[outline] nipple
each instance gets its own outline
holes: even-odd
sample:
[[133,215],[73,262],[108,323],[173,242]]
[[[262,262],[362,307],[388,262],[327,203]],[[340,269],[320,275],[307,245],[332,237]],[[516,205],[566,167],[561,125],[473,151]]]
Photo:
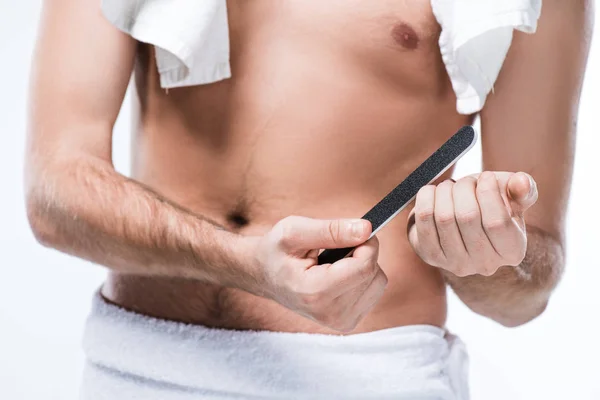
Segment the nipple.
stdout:
[[395,42],[399,44],[406,49],[413,50],[417,48],[419,43],[419,38],[417,34],[413,28],[409,25],[403,22],[395,25],[394,26],[391,33],[393,38]]

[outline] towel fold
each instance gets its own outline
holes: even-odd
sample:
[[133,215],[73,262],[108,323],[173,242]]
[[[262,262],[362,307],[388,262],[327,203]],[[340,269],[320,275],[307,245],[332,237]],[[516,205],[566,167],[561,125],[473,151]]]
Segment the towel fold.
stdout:
[[83,343],[87,360],[81,390],[81,400],[105,400],[137,399],[152,400],[225,399],[235,398],[254,399],[357,399],[468,400],[467,371],[468,361],[464,345],[458,338],[437,327],[425,325],[400,327],[347,336],[283,333],[263,331],[240,331],[216,329],[161,320],[129,312],[107,303],[97,294],[86,325]]

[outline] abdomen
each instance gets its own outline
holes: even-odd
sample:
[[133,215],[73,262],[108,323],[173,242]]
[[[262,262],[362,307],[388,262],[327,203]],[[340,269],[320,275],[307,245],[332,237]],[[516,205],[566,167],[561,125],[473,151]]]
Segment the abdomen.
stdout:
[[[138,73],[138,93],[142,94],[141,122],[135,137],[134,177],[197,213],[206,216],[243,235],[262,235],[277,221],[291,214],[319,218],[360,217],[383,197],[469,119],[455,113],[455,100],[434,42],[425,29],[426,23],[409,16],[422,14],[410,9],[382,10],[379,4],[371,14],[347,12],[343,19],[317,13],[320,2],[312,2],[301,11],[295,2],[269,2],[280,12],[258,18],[258,10],[270,1],[255,1],[245,13],[230,7],[233,78],[216,84],[169,90],[168,94],[161,90],[152,67]],[[275,304],[239,291],[189,282],[113,276],[112,281],[126,284],[116,302],[136,304],[137,310],[155,316],[223,327],[303,331],[323,331],[319,327]],[[380,264],[390,279],[385,296],[357,330],[370,330],[399,325],[420,323],[443,325],[445,317],[445,287],[440,273],[418,259],[406,240],[406,211],[380,232]],[[393,35],[396,27],[412,22],[413,31],[420,36],[416,47],[404,48]],[[165,301],[144,305],[143,292],[149,290],[156,296],[166,292]],[[341,36],[348,26],[356,27]],[[312,20],[307,12],[317,14]]]

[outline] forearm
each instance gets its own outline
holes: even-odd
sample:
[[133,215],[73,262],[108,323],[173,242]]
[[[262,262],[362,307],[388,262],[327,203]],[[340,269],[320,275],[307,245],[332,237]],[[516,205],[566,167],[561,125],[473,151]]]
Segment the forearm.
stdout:
[[186,277],[233,287],[248,287],[257,276],[255,271],[250,270],[252,263],[244,263],[243,250],[246,244],[242,237],[234,234],[170,202],[148,188],[117,173],[110,163],[98,158],[82,157],[51,167],[46,166],[28,185],[28,212],[31,226],[39,241],[48,246],[118,271],[136,274]]
[[502,267],[492,276],[473,275],[465,277],[458,277],[450,272],[444,271],[446,280],[461,300],[473,311],[493,319],[506,326],[516,326],[526,323],[539,315],[544,311],[552,291],[560,279],[564,266],[564,249],[559,241],[546,233],[534,227],[528,226],[528,242],[526,256],[518,267],[508,266]]

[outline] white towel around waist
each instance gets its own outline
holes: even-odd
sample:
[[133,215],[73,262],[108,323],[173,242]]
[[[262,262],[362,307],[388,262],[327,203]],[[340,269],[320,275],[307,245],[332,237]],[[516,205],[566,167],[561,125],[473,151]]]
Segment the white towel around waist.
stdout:
[[425,325],[401,327],[348,336],[223,330],[156,319],[126,311],[105,301],[97,294],[85,330],[83,344],[87,362],[82,384],[81,400],[101,400],[142,399],[146,400],[251,398],[268,399],[336,399],[465,400],[469,398],[467,380],[468,359],[464,345],[458,338],[437,327]]
[[[107,19],[118,28],[140,41],[152,44],[156,47],[156,60],[163,88],[208,84],[231,77],[229,58],[229,36],[226,0],[102,0],[102,9]],[[463,114],[472,114],[481,110],[497,78],[511,43],[514,29],[531,33],[535,32],[541,11],[542,0],[430,0],[434,14],[442,29],[439,41],[441,53],[457,99],[457,111]]]

